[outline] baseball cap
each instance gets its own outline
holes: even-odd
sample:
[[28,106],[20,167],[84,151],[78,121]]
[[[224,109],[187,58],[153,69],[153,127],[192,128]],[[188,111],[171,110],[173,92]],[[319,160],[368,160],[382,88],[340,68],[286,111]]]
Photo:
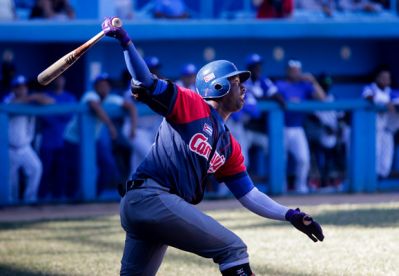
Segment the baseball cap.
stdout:
[[21,85],[23,85],[27,84],[27,80],[25,76],[21,75],[18,75],[16,76],[12,79],[11,86],[14,87]]
[[301,69],[302,67],[302,63],[298,60],[294,59],[290,59],[289,61],[288,59],[287,65],[288,67],[297,68]]
[[161,64],[159,58],[155,56],[149,56],[144,59],[146,63],[149,68],[153,68],[160,67]]
[[247,66],[258,64],[262,63],[263,62],[263,58],[258,54],[256,53],[252,53],[254,54],[250,54],[247,58],[246,62]]
[[182,67],[181,74],[181,75],[185,76],[194,75],[197,73],[197,69],[195,65],[191,63],[187,64],[186,64]]
[[108,73],[100,73],[94,80],[94,84],[96,84],[101,81],[105,80],[106,81],[110,81],[110,78]]

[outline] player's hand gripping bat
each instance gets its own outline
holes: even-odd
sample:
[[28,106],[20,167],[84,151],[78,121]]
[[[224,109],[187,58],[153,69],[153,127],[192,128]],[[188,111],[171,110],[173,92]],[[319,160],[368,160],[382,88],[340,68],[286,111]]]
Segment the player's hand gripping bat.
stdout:
[[[67,54],[55,62],[39,74],[37,78],[38,82],[42,85],[47,85],[55,79],[65,71],[71,66],[90,48],[97,43],[100,39],[104,37],[105,35],[104,31],[101,31],[83,44],[77,48]],[[115,27],[122,27],[122,21],[116,17],[112,19],[112,25]]]

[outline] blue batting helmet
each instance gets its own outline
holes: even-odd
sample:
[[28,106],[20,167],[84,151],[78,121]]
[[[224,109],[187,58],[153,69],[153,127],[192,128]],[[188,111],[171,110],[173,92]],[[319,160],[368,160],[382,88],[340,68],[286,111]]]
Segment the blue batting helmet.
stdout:
[[245,82],[249,78],[251,73],[248,71],[238,71],[237,67],[233,63],[226,60],[218,60],[209,63],[202,67],[197,74],[196,79],[196,88],[198,93],[205,99],[220,98],[224,96],[229,93],[230,89],[230,83],[228,78],[235,76],[239,76],[241,83]]

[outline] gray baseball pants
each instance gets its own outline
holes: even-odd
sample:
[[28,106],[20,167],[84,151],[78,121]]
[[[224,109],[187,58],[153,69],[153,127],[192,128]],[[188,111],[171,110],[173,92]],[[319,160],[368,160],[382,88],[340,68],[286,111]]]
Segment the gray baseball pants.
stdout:
[[126,233],[125,245],[121,265],[120,275],[136,275],[147,276],[156,274],[168,246],[191,252],[206,258],[212,258],[214,262],[219,264],[220,271],[248,262],[247,247],[239,237],[216,221],[176,195],[169,193],[168,189],[148,178],[143,185],[130,191],[123,197],[120,207],[121,224]]

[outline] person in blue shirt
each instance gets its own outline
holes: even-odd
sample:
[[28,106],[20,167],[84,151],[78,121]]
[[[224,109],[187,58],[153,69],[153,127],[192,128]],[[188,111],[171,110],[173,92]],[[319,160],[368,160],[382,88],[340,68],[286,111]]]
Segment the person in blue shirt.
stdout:
[[189,17],[189,13],[188,13],[186,4],[185,4],[184,0],[155,0],[154,3],[154,17],[156,18],[177,19],[182,19],[187,18]]
[[[310,168],[310,156],[308,142],[303,128],[303,124],[306,117],[306,113],[287,111],[285,114],[285,128],[284,132],[285,138],[285,150],[293,156],[295,163],[295,188],[296,192],[301,194],[308,193],[309,190],[307,182],[308,173]],[[278,93],[283,97],[286,102],[297,103],[312,99],[316,99],[323,100],[325,97],[325,93],[314,77],[314,76],[309,73],[302,73],[302,65],[300,61],[292,59],[288,61],[287,68],[287,76],[285,80],[281,80],[276,82]]]
[[[69,160],[65,160],[64,143],[63,134],[68,123],[72,116],[72,114],[64,114],[60,115],[40,116],[41,136],[40,156],[43,167],[43,173],[39,190],[39,198],[41,199],[60,198],[62,194],[60,187],[64,187],[66,184],[62,182],[66,180],[66,163]],[[54,104],[68,104],[77,102],[76,97],[72,94],[65,90],[65,78],[60,75],[52,84],[52,89],[45,94],[54,100]]]

